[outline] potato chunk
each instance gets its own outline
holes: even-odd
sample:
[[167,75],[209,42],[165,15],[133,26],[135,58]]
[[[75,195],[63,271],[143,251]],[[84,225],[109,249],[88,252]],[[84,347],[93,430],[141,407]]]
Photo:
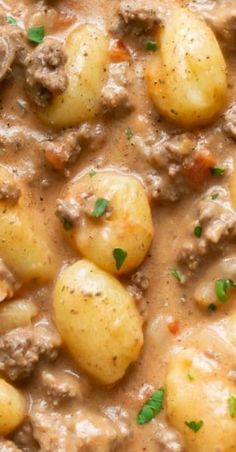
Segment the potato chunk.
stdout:
[[[92,176],[88,173],[74,180],[68,187],[64,195],[66,200],[75,200],[79,202],[81,206],[81,218],[72,229],[70,235],[75,246],[84,256],[92,261],[105,270],[114,273],[124,273],[129,271],[140,265],[148,252],[153,236],[153,225],[149,203],[144,188],[137,178],[112,171],[99,171]],[[108,203],[106,211],[98,218],[94,217],[93,214],[96,204],[99,199],[105,199]],[[123,251],[127,254],[120,267],[114,255],[115,248]]]
[[[229,399],[235,395],[235,384],[224,376],[222,370],[216,361],[199,352],[194,349],[187,349],[186,351],[178,352],[173,358],[170,364],[166,384],[167,407],[168,417],[173,426],[182,433],[186,444],[186,451],[191,452],[215,452],[220,449],[223,452],[233,452],[236,448],[236,425],[235,418],[231,417],[229,407]],[[191,428],[185,424],[193,421],[195,424]],[[194,432],[194,427],[200,429]]]
[[78,365],[101,383],[108,384],[114,383],[123,377],[129,365],[137,359],[143,342],[142,320],[132,298],[123,286],[112,276],[99,269],[93,264],[85,260],[81,260],[65,269],[60,275],[56,284],[54,295],[54,314],[56,325],[69,352],[73,357]]
[[20,391],[19,391],[2,379],[0,379],[0,404],[1,408],[0,413],[0,435],[3,436],[7,435],[19,426],[23,420],[25,416],[26,404],[23,396]]
[[31,321],[38,313],[36,305],[29,299],[16,299],[16,300],[1,302],[0,305],[0,335],[12,329],[19,327],[30,325]]
[[65,68],[69,79],[69,83],[67,88],[63,94],[54,97],[50,105],[40,112],[41,118],[52,126],[59,128],[70,127],[76,125],[81,122],[93,119],[99,108],[102,87],[106,79],[106,71],[108,60],[108,39],[106,35],[93,25],[86,24],[78,27],[71,32],[68,37],[65,44],[65,52],[68,58]]
[[174,11],[168,19],[165,27],[161,28],[157,36],[157,41],[160,45],[160,49],[154,55],[146,73],[146,77],[149,94],[158,111],[167,119],[179,125],[189,127],[204,125],[210,122],[223,107],[226,95],[226,67],[223,55],[214,34],[204,21],[191,11],[182,8]]

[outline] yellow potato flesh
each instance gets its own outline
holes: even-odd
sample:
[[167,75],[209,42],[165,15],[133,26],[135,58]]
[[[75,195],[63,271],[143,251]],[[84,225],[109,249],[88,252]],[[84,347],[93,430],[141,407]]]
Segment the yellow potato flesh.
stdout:
[[25,412],[26,406],[25,401],[23,396],[19,391],[2,379],[0,379],[0,431],[0,435],[4,436],[8,434],[14,430],[20,425],[24,418],[26,413]]
[[68,58],[65,68],[69,81],[68,87],[62,95],[55,96],[50,106],[38,112],[44,121],[57,128],[70,127],[91,119],[95,116],[99,109],[102,87],[106,79],[108,56],[108,39],[106,35],[93,25],[82,25],[72,31],[65,44],[65,52]]
[[78,365],[98,381],[104,384],[113,384],[123,377],[129,365],[137,359],[143,342],[142,320],[132,298],[127,291],[114,277],[99,269],[93,264],[85,260],[80,260],[62,272],[56,284],[54,295],[54,317],[57,328],[69,353],[71,354]]
[[219,112],[225,103],[227,85],[226,78],[226,67],[223,55],[216,39],[212,31],[203,20],[189,10],[183,8],[175,10],[168,19],[165,27],[161,28],[157,36],[157,41],[161,46],[154,55],[146,73],[146,77],[149,94],[158,111],[167,119],[179,125],[187,127],[193,127],[208,124]]

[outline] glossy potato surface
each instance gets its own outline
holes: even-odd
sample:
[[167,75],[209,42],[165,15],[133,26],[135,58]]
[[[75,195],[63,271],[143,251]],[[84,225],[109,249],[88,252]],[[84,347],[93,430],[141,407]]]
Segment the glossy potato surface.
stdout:
[[112,276],[106,273],[87,260],[81,260],[66,268],[60,275],[56,284],[54,295],[54,315],[57,328],[69,352],[73,357],[78,365],[98,381],[104,384],[110,384],[114,383],[123,377],[129,365],[137,359],[143,342],[142,320],[132,298],[125,288]]
[[160,46],[153,56],[146,73],[146,77],[149,94],[158,111],[167,119],[181,126],[192,127],[204,125],[210,122],[223,107],[225,101],[227,84],[226,79],[226,67],[223,55],[215,36],[207,24],[194,13],[184,8],[174,10],[168,19],[165,27],[160,28],[156,39]]
[[[135,268],[141,264],[145,257],[149,249],[153,236],[153,226],[150,208],[147,196],[141,182],[135,177],[122,174],[111,171],[98,171],[93,177],[88,173],[77,179],[68,186],[68,190],[65,194],[66,199],[76,199],[81,203],[82,209],[86,202],[82,198],[82,193],[90,193],[93,197],[91,203],[92,209],[95,204],[97,199],[102,198],[109,200],[108,211],[110,208],[110,213],[108,217],[105,215],[99,218],[94,218],[85,214],[71,232],[72,240],[78,250],[87,258],[105,270],[114,273],[125,273]],[[114,248],[120,248],[126,252],[127,256],[120,269],[117,268],[113,253]]]
[[[235,394],[235,384],[226,377],[218,366],[217,362],[209,358],[204,354],[200,353],[193,349],[187,349],[186,351],[181,352],[174,356],[170,364],[166,382],[167,411],[170,422],[178,431],[182,433],[185,441],[187,452],[204,452],[217,451],[220,444],[221,452],[232,452],[236,450],[236,425],[235,418],[231,417],[229,412],[228,401],[231,396]],[[203,424],[199,431],[195,432],[188,427],[184,422],[193,421],[198,422],[202,420]],[[191,379],[188,377],[190,371]]]
[[0,379],[0,431],[0,435],[3,436],[7,435],[17,428],[23,420],[25,416],[25,410],[26,406],[24,398],[20,391],[19,391],[2,379]]
[[39,112],[42,119],[48,123],[58,128],[75,126],[81,122],[93,119],[99,108],[102,87],[106,79],[106,70],[108,58],[108,38],[104,33],[93,25],[86,24],[75,28],[69,35],[65,44],[65,52],[68,58],[65,68],[69,81],[68,86],[64,93],[55,97],[47,108]]

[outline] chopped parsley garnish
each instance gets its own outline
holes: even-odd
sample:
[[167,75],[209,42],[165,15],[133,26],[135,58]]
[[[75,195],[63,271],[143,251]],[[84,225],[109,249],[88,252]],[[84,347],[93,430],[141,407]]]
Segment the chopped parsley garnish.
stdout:
[[177,281],[181,282],[182,280],[182,276],[180,272],[176,269],[172,269],[171,271],[171,275],[175,278],[177,279]]
[[214,200],[216,200],[218,198],[219,194],[220,193],[214,193],[211,195],[211,199]]
[[160,389],[154,392],[151,397],[140,410],[137,416],[137,423],[141,425],[142,425],[149,422],[158,415],[163,408],[164,396],[165,395],[164,388],[160,388]]
[[213,312],[215,312],[217,310],[217,306],[213,303],[211,303],[210,305],[209,303],[208,310],[209,310]]
[[236,287],[236,283],[234,282],[230,279],[225,279],[221,278],[223,279],[217,279],[215,282],[215,290],[217,298],[223,303],[226,302],[227,298],[227,293],[228,289],[235,287]]
[[96,201],[94,209],[92,213],[92,216],[96,218],[100,218],[106,212],[108,205],[109,201],[107,199],[103,198],[98,198]]
[[68,231],[72,229],[73,227],[73,225],[67,218],[63,218],[62,221],[63,226],[66,231]]
[[233,418],[236,416],[236,395],[232,395],[228,400],[228,407],[230,416]]
[[189,370],[187,375],[189,380],[191,381],[195,380],[194,379],[193,371],[191,370]]
[[126,136],[128,140],[132,140],[131,139],[133,136],[133,132],[131,128],[129,126],[126,130]]
[[200,238],[202,234],[202,227],[199,225],[197,225],[194,229],[194,235],[198,238]]
[[89,172],[89,176],[91,177],[94,177],[96,175],[96,171],[92,170]]
[[197,432],[201,429],[204,424],[203,420],[195,421],[191,420],[193,421],[186,421],[185,424],[187,426],[192,430],[195,432]]
[[17,25],[17,21],[13,16],[9,15],[6,16],[7,23],[14,25]]
[[223,175],[225,170],[224,168],[215,166],[216,167],[211,168],[211,171],[212,175]]
[[36,27],[32,27],[28,29],[27,34],[29,40],[31,41],[39,44],[40,43],[43,41],[45,35],[44,26],[38,26]]
[[127,252],[121,248],[115,248],[112,253],[116,263],[116,266],[117,270],[120,270],[127,256]]
[[153,52],[155,52],[158,48],[159,47],[156,41],[150,40],[151,41],[147,41],[145,45],[146,50]]

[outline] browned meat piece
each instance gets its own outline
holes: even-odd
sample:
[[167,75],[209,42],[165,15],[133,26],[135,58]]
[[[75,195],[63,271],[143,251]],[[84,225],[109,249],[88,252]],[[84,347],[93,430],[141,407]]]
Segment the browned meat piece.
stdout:
[[42,357],[51,361],[57,357],[57,350],[60,345],[60,339],[57,333],[50,328],[45,326],[45,327],[38,326],[36,327],[18,328],[6,333],[0,337],[0,371],[4,373],[11,381],[20,380],[28,377],[34,370],[37,364]]
[[26,47],[24,34],[17,26],[9,25],[4,23],[0,25],[0,62],[1,60],[0,69],[0,82],[5,79],[5,78],[11,70],[13,64],[16,59],[18,63],[22,63],[23,57],[26,51]]
[[95,126],[84,123],[79,129],[75,130],[71,129],[64,132],[58,136],[53,136],[50,140],[42,142],[41,147],[45,153],[45,156],[47,160],[54,169],[59,170],[63,170],[67,164],[75,162],[82,149],[87,148],[87,147],[91,149],[98,148],[104,143],[105,135],[103,127],[99,124]]
[[121,0],[120,4],[120,8],[119,12],[125,23],[130,25],[133,30],[134,34],[140,34],[147,31],[151,29],[155,23],[159,22],[160,20],[157,10],[157,2],[153,0]]
[[21,190],[14,184],[6,182],[2,182],[0,185],[0,201],[2,200],[6,201],[11,204],[16,204],[18,201],[21,195]]
[[236,140],[236,102],[234,102],[225,113],[224,118],[223,129],[228,136]]
[[55,213],[62,223],[63,225],[65,221],[70,222],[68,223],[72,225],[80,219],[81,208],[80,204],[75,200],[70,200],[58,199]]
[[0,257],[0,302],[8,298],[11,298],[14,294],[17,289],[19,289],[20,285],[19,283],[13,274],[6,265]]
[[48,38],[43,41],[33,52],[26,57],[25,64],[26,90],[31,100],[38,106],[44,107],[49,103],[52,98],[52,96],[64,92],[68,84],[68,79],[65,70],[66,56],[63,51],[62,46],[56,39]]
[[85,408],[83,408],[72,414],[64,415],[56,411],[52,411],[45,405],[43,406],[39,404],[34,406],[31,415],[32,424],[35,438],[44,452],[80,452],[111,452],[122,446],[129,430],[119,427],[119,423],[113,423],[108,417],[92,412]]
[[24,452],[16,446],[16,444],[11,441],[6,440],[4,439],[0,439],[0,452]]
[[41,383],[45,393],[48,398],[54,406],[60,405],[61,403],[70,401],[74,399],[81,402],[85,395],[87,394],[89,386],[86,382],[81,379],[77,379],[71,375],[61,371],[55,371],[54,373],[47,371],[43,371],[41,375]]
[[102,104],[104,112],[108,114],[112,112],[118,115],[123,115],[129,113],[134,107],[130,99],[130,89],[132,82],[131,70],[129,62],[121,62],[119,63],[115,63],[110,65],[108,82],[104,87],[102,91]]
[[[21,450],[25,452],[38,452],[39,448],[39,447],[36,441],[34,440],[33,435],[33,431],[32,426],[29,420],[27,420],[24,424],[20,426],[20,427],[14,434],[12,438],[16,444],[20,449]],[[1,452],[1,448],[0,451]]]
[[137,300],[141,300],[144,294],[147,290],[149,286],[149,280],[142,271],[138,271],[132,275],[130,279],[130,284],[128,288],[133,297],[137,299]]

